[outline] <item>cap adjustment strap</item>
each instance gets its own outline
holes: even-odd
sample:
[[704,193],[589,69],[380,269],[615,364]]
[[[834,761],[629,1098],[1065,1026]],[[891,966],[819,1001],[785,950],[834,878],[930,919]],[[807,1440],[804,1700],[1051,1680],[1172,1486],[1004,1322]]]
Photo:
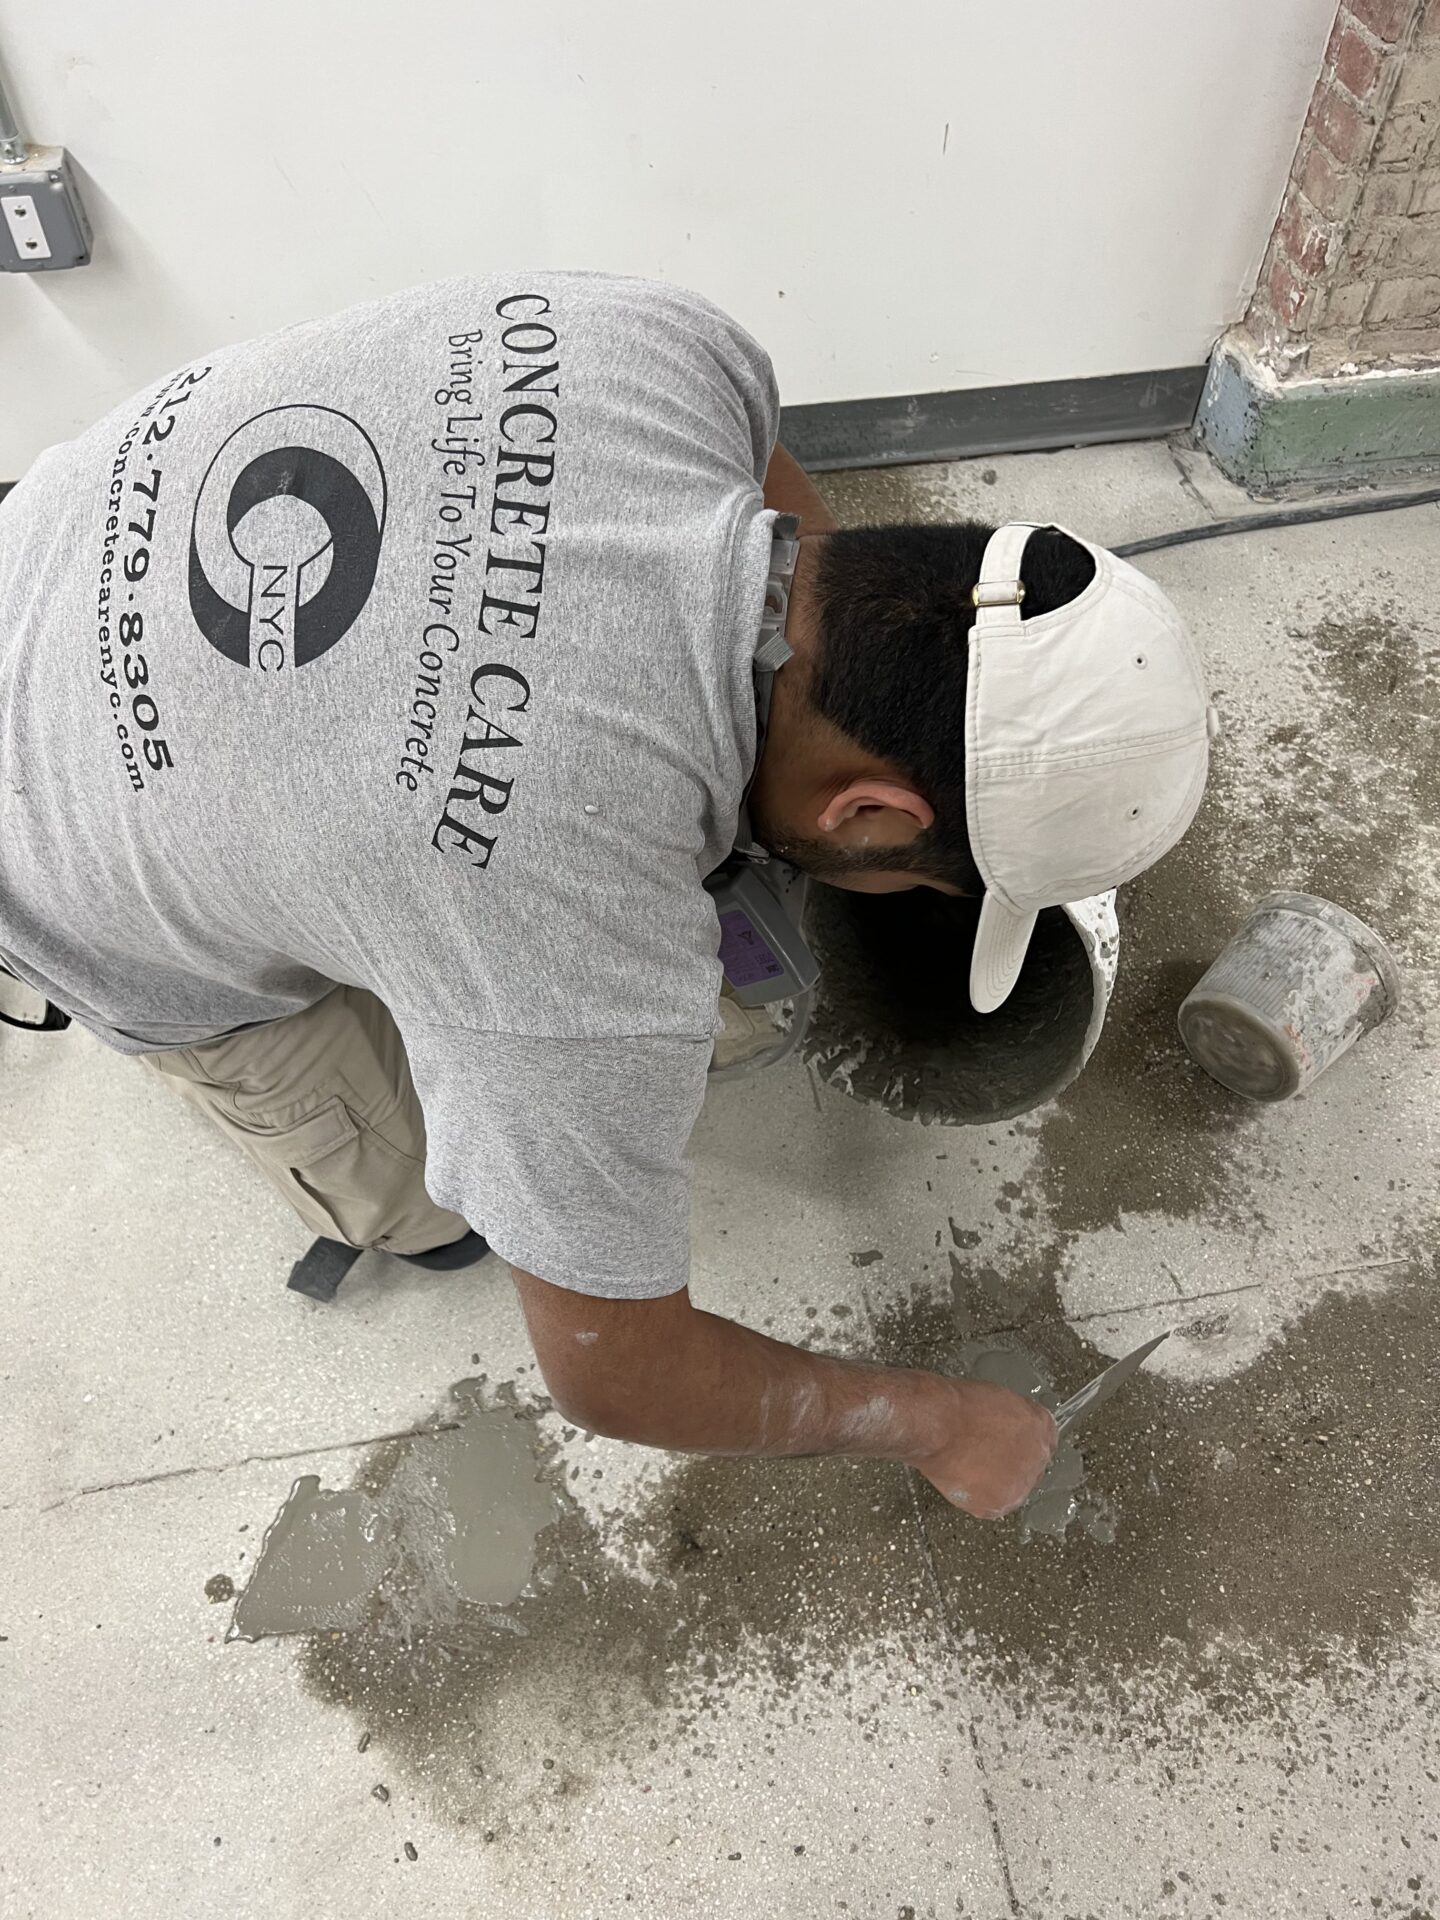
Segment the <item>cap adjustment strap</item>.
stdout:
[[975,625],[980,632],[1016,631],[1020,620],[1019,609],[1025,598],[1025,590],[1020,574],[1025,546],[1038,523],[1011,522],[998,528],[988,539],[977,580],[971,591],[972,604],[976,610]]

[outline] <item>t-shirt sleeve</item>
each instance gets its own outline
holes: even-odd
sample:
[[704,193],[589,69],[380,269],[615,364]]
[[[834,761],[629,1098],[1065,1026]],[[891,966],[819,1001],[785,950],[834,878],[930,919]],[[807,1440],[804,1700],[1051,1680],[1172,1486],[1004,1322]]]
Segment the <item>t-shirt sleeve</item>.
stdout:
[[779,396],[773,367],[769,357],[745,331],[730,321],[728,364],[743,411],[750,444],[751,467],[756,479],[762,485],[779,434]]
[[676,1292],[688,1283],[690,1179],[686,1148],[704,1096],[712,1042],[680,1038],[556,1039],[490,1033],[401,1022],[428,1133],[426,1186],[437,1203],[461,1214],[505,1260],[551,1283],[606,1298],[650,1298]]
[[[726,391],[725,415],[733,428],[735,452],[761,485],[779,433],[780,413],[777,379],[769,355],[743,327],[703,296],[677,289],[667,290],[671,299],[684,307],[688,320],[723,372]],[[653,301],[657,291],[651,287],[648,294]]]

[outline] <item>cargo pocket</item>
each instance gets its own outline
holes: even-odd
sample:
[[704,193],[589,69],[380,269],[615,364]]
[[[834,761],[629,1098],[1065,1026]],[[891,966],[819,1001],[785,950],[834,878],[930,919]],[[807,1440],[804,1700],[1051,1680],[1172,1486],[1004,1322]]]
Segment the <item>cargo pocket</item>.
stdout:
[[434,1204],[425,1189],[423,1162],[391,1144],[338,1094],[300,1119],[251,1113],[243,1118],[236,1136],[301,1219],[316,1234],[356,1246],[409,1251],[442,1244],[465,1233],[466,1222]]
[[363,1246],[370,1243],[364,1235],[367,1211],[373,1219],[380,1216],[379,1196],[368,1195],[359,1150],[360,1130],[340,1096],[334,1096],[300,1120],[270,1121],[262,1114],[230,1117],[230,1127],[247,1152],[315,1234]]

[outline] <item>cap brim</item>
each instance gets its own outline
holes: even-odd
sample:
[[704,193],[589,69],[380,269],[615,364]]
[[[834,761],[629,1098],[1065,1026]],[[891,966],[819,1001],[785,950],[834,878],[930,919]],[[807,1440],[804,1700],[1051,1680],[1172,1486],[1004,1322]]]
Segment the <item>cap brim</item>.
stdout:
[[987,890],[981,906],[970,970],[970,996],[973,1008],[979,1013],[991,1013],[1005,1002],[1020,976],[1039,913],[1010,910]]

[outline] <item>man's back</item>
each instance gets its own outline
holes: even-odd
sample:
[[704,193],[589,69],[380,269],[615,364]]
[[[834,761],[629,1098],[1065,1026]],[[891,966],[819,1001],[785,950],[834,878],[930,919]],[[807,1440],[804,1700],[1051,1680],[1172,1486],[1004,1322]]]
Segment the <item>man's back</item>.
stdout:
[[625,970],[652,1032],[707,1031],[712,1011],[714,929],[695,879],[724,853],[753,746],[749,654],[769,550],[757,484],[774,424],[768,365],[738,330],[693,296],[596,275],[432,286],[201,360],[40,462],[0,514],[0,952],[113,1041],[135,1048],[181,1043],[296,1009],[337,981],[368,985],[405,1014],[538,1034],[622,1031],[614,969]]
[[[611,1161],[635,1103],[657,1116],[639,1185],[666,1186],[664,1255],[638,1257],[627,1226],[613,1256],[650,1286],[679,1283],[684,1139],[703,1090],[719,983],[715,914],[699,879],[728,852],[755,744],[752,668],[771,542],[760,486],[775,427],[774,379],[755,344],[706,302],[671,289],[599,276],[543,275],[434,285],[197,361],[38,464],[0,509],[0,960],[124,1051],[179,1047],[307,1007],[337,983],[368,988],[389,1007],[407,1042],[431,1131],[431,1185],[497,1241],[544,1213],[562,1242],[569,1214],[591,1217],[617,1181],[597,1171],[598,1195],[568,1168]],[[575,1194],[537,1195],[524,1130],[538,1124],[571,1143],[549,1170]]]

